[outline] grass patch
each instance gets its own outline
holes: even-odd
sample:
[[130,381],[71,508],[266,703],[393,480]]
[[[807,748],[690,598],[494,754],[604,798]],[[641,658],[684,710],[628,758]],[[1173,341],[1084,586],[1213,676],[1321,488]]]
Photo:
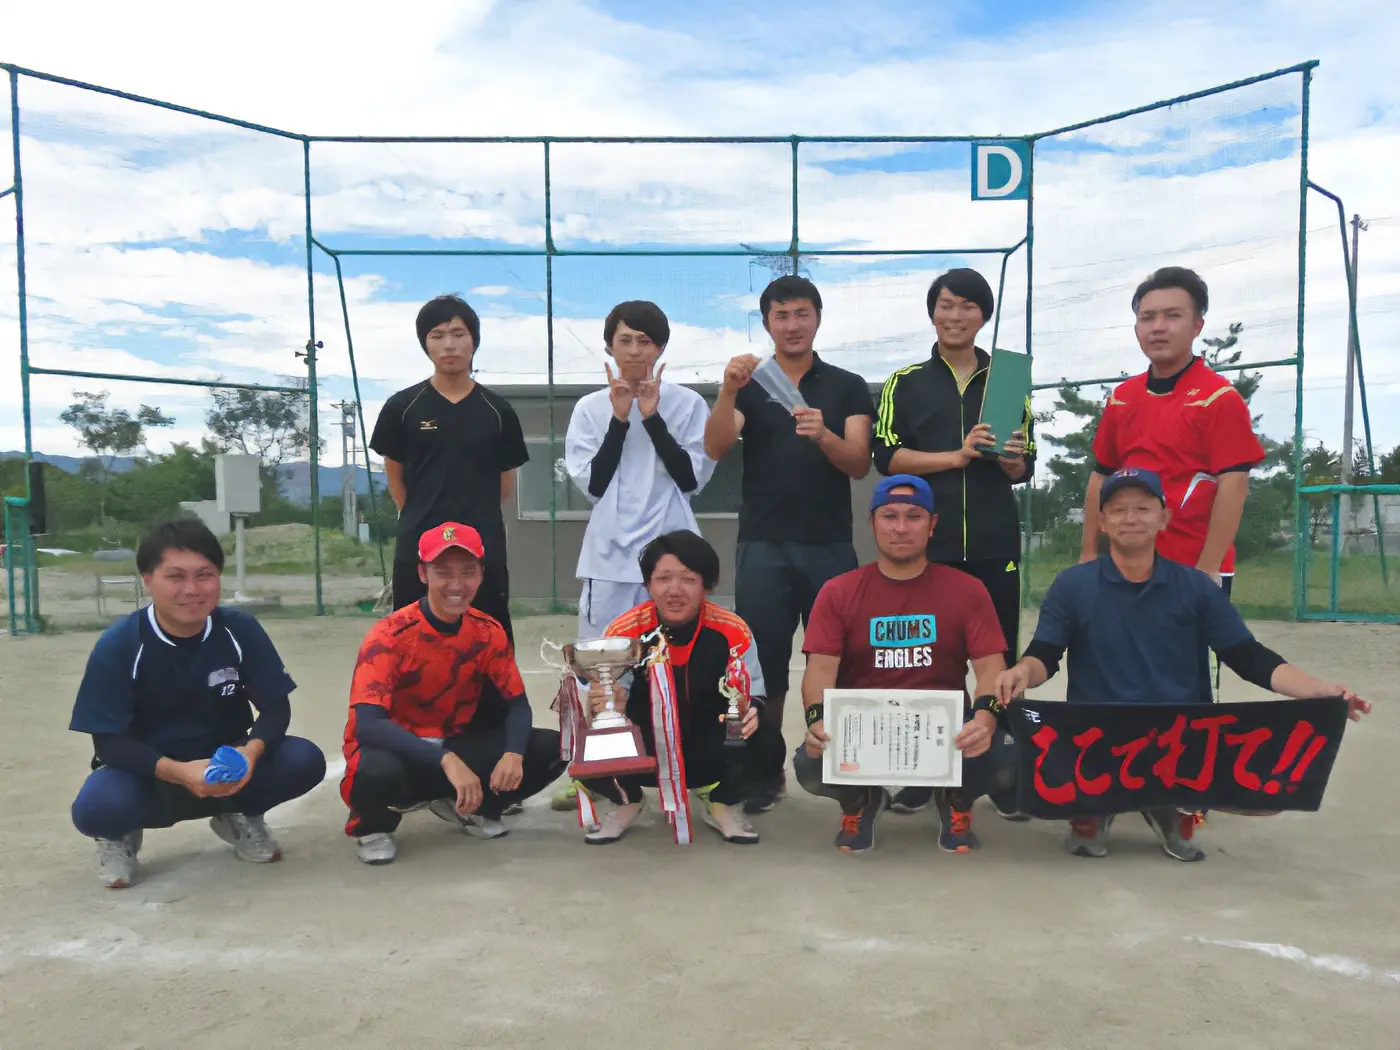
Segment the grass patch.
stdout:
[[[1293,619],[1293,555],[1284,549],[1240,562],[1232,592],[1233,601],[1245,617],[1255,619]],[[1390,579],[1388,586],[1383,580],[1378,555],[1355,554],[1340,560],[1338,603],[1340,612],[1376,615],[1400,616],[1400,557],[1389,559]],[[1028,566],[1027,575],[1030,604],[1038,607],[1055,575],[1076,561],[1078,557],[1050,552],[1034,552]],[[1330,557],[1327,551],[1313,551],[1308,574],[1307,606],[1310,611],[1326,611],[1329,606],[1330,576]]]

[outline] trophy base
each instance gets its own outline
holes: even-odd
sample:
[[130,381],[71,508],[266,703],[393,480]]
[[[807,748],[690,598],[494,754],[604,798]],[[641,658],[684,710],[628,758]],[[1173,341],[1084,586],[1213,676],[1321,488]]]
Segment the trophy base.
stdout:
[[569,766],[567,771],[570,778],[576,780],[583,780],[654,773],[658,765],[654,757],[644,755],[630,758],[626,758],[574,763]]
[[570,764],[568,771],[571,778],[576,779],[642,774],[653,772],[657,767],[656,759],[646,753],[640,730],[633,724],[591,729],[585,733],[577,760]]

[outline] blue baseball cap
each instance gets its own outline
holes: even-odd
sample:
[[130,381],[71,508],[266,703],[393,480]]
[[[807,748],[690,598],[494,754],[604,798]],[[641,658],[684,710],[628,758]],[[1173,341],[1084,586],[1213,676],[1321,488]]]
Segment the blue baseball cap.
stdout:
[[[922,478],[908,474],[897,474],[882,479],[876,486],[871,497],[870,512],[889,504],[904,503],[920,506],[932,514],[934,510],[933,495],[929,486]],[[914,490],[910,493],[892,493],[892,489],[908,486]]]
[[1114,494],[1126,488],[1137,488],[1154,497],[1165,506],[1166,502],[1163,488],[1159,475],[1153,471],[1139,468],[1127,468],[1115,472],[1107,477],[1102,484],[1100,494],[1100,507],[1104,506]]

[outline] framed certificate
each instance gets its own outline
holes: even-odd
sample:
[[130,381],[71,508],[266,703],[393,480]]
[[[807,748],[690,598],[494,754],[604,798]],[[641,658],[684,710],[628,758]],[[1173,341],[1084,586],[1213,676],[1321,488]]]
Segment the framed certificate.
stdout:
[[894,787],[915,786],[956,787],[961,785],[961,753],[952,743],[963,725],[963,694],[959,691],[829,689],[824,691],[824,727],[830,738],[824,752],[823,781],[827,783]]

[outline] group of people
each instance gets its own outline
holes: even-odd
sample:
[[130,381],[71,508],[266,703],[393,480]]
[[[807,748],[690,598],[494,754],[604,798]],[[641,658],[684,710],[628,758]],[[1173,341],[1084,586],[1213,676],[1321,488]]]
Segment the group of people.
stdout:
[[[985,794],[1004,818],[1018,820],[1015,744],[1003,718],[1007,704],[1066,665],[1070,703],[1210,703],[1210,650],[1244,679],[1289,697],[1345,696],[1356,719],[1370,709],[1366,700],[1293,667],[1254,639],[1229,601],[1235,532],[1261,448],[1242,397],[1191,351],[1208,307],[1206,285],[1193,271],[1172,267],[1156,271],[1133,295],[1136,335],[1150,368],[1113,389],[1094,441],[1095,472],[1085,497],[1083,559],[1052,583],[1030,645],[1019,647],[1021,529],[1013,487],[1034,474],[1035,441],[1029,397],[1019,430],[999,436],[980,420],[991,357],[975,341],[995,309],[991,286],[973,269],[953,269],[934,280],[926,300],[936,338],[929,358],[892,374],[875,402],[863,378],[821,359],[813,348],[822,318],[822,297],[809,279],[780,276],[759,297],[776,364],[799,398],[788,408],[755,379],[758,357],[731,359],[712,408],[692,389],[662,380],[670,324],[655,303],[629,300],[612,309],[604,323],[607,385],[579,400],[566,433],[564,466],[592,506],[579,557],[578,638],[626,637],[663,650],[674,680],[679,756],[703,818],[728,843],[758,842],[751,816],[769,811],[787,794],[783,717],[795,629],[802,624],[804,736],[791,762],[799,785],[841,806],[837,848],[852,854],[872,849],[879,814],[936,808],[941,848],[961,854],[977,847],[971,805]],[[422,307],[416,331],[434,374],[386,401],[369,445],[381,455],[400,520],[392,583],[394,612],[375,623],[360,648],[351,688],[341,789],[359,859],[372,865],[394,861],[401,815],[421,807],[474,837],[502,837],[511,810],[558,779],[569,763],[556,731],[536,728],[513,648],[503,507],[529,454],[511,404],[472,378],[481,321],[460,297],[438,297]],[[134,880],[143,830],[204,816],[241,859],[263,863],[281,857],[262,815],[322,781],[326,762],[314,743],[287,734],[293,683],[256,619],[218,604],[222,548],[199,522],[175,521],[153,531],[137,554],[152,604],[110,627],[92,651],[70,727],[94,737],[94,768],[72,808],[77,829],[97,840],[101,881],[116,888]],[[823,782],[824,691],[830,688],[962,690],[967,718],[955,741],[963,756],[961,788],[890,791]],[[733,612],[710,600],[722,568],[690,505],[720,460],[741,440],[743,469]],[[639,818],[652,776],[613,776],[570,783],[555,799],[557,809],[580,804],[588,844],[616,843]],[[659,747],[649,675],[634,673],[608,697],[594,684],[588,706],[620,705],[651,751]],[[1194,815],[1171,809],[1143,813],[1170,857],[1198,861]],[[881,475],[868,507],[877,560],[857,565],[851,487],[873,463]],[[1073,820],[1066,846],[1075,855],[1103,857],[1109,820]],[[736,665],[748,691],[739,747],[727,746],[724,721]],[[218,747],[235,747],[247,768],[236,782],[207,776]]]

